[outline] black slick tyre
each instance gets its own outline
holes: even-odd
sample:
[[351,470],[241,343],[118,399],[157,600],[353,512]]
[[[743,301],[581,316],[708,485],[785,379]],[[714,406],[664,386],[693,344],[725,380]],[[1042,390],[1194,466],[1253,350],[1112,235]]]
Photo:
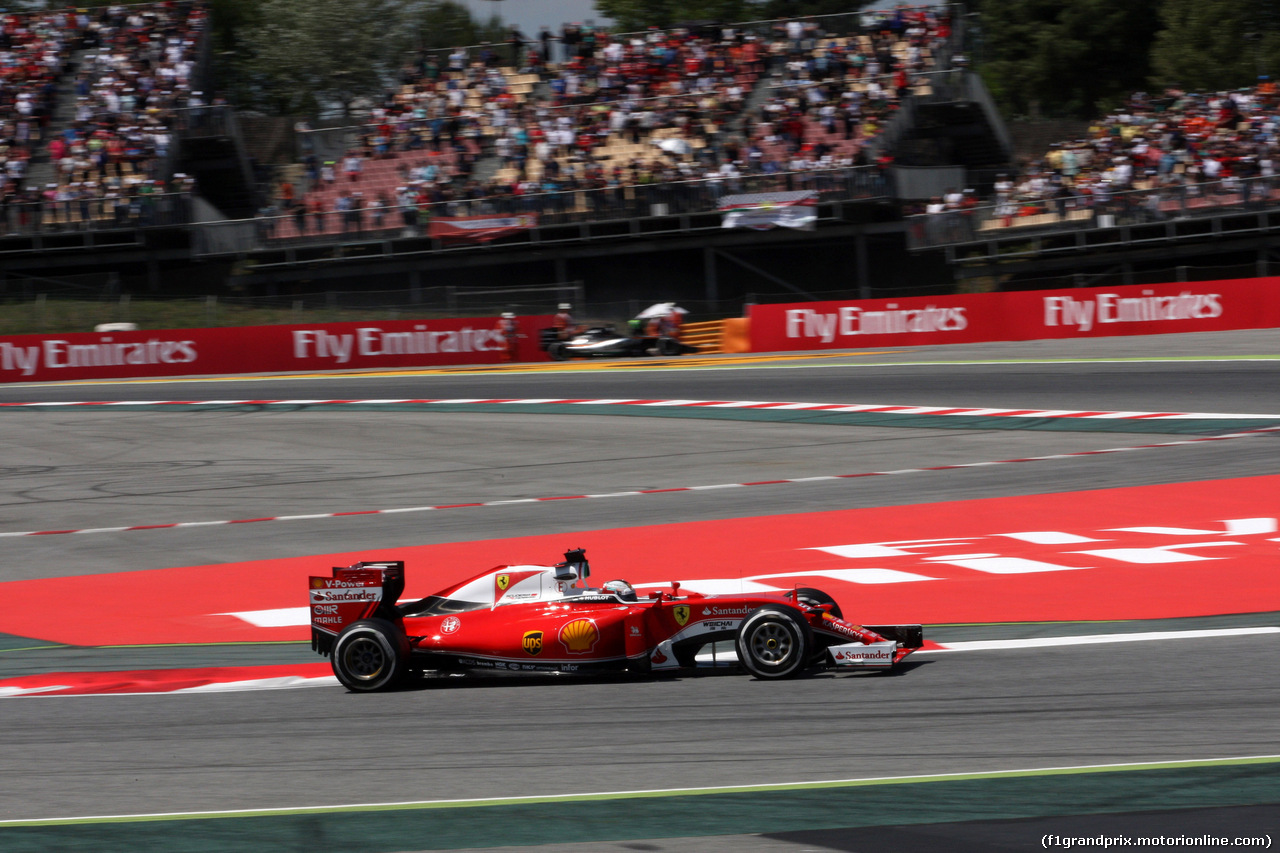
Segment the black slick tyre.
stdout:
[[554,342],[548,346],[547,351],[550,358],[556,361],[563,361],[569,358],[567,347],[563,342]]
[[749,613],[739,627],[735,642],[739,662],[753,675],[761,679],[780,679],[794,677],[808,665],[812,656],[813,640],[811,629],[802,614],[793,608],[782,605],[764,605]]
[[331,665],[338,680],[352,692],[371,692],[392,689],[402,682],[407,672],[409,653],[408,639],[394,624],[382,619],[370,619],[355,622],[345,628],[336,639],[332,650]]

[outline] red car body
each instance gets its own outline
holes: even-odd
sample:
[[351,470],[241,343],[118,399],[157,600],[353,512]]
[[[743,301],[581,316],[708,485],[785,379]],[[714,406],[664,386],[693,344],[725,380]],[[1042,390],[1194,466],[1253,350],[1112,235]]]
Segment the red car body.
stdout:
[[469,670],[575,673],[624,670],[645,674],[696,666],[700,650],[710,644],[732,640],[739,663],[758,678],[788,678],[814,667],[890,670],[923,643],[920,625],[860,626],[844,620],[838,604],[820,590],[800,588],[780,594],[705,595],[681,592],[678,582],[642,598],[624,581],[611,581],[598,590],[584,585],[591,571],[582,549],[566,552],[565,562],[552,566],[500,566],[419,601],[396,605],[405,583],[402,561],[366,561],[309,579],[313,650],[331,658],[336,677],[350,689],[361,692],[393,688],[414,672]]

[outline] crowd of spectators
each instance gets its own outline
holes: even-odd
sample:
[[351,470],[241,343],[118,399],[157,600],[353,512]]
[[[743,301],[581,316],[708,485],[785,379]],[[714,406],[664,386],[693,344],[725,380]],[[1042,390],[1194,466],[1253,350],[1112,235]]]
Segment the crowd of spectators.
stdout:
[[786,21],[788,50],[779,78],[772,82],[768,99],[748,117],[761,152],[772,151],[785,158],[792,170],[826,166],[851,159],[856,163],[867,163],[865,142],[875,136],[905,97],[929,90],[928,76],[935,54],[952,38],[948,7],[900,8],[870,15],[857,34],[836,38],[800,21]]
[[[1099,216],[1134,221],[1160,221],[1203,209],[1258,203],[1275,193],[1277,164],[1280,159],[1280,102],[1274,82],[1264,76],[1252,88],[1203,94],[1168,89],[1159,94],[1134,93],[1121,108],[1094,121],[1083,138],[1054,143],[1043,155],[1025,162],[1017,174],[1000,174],[995,182],[990,215],[978,227],[990,230],[1077,220],[1097,222]],[[931,201],[922,213],[947,215],[971,210],[968,195],[954,191]],[[970,217],[950,217],[964,227],[935,229],[929,238],[943,240],[972,239],[977,229]]]
[[[372,122],[360,128],[352,149],[327,160],[311,145],[302,188],[290,182],[261,214],[278,222],[269,232],[278,236],[417,224],[426,208],[453,214],[563,211],[573,205],[599,214],[637,197],[701,206],[725,193],[740,191],[745,177],[778,175],[777,189],[822,189],[834,184],[818,177],[827,170],[871,164],[865,145],[930,66],[934,49],[951,35],[945,7],[901,7],[887,12],[803,21],[781,21],[751,30],[732,26],[678,28],[617,35],[567,24],[558,38],[545,29],[536,41],[514,32],[506,45],[421,53],[403,68],[399,84],[372,109]],[[659,191],[659,185],[700,180],[699,190]],[[361,164],[358,184],[341,180],[350,161]],[[304,150],[311,131],[302,130]]]
[[[197,54],[208,23],[208,6],[197,0],[170,0],[149,4],[4,15],[0,20],[0,152],[5,168],[0,194],[0,222],[12,229],[46,226],[86,227],[94,220],[145,223],[158,206],[153,196],[192,188],[189,178],[169,175],[169,156],[175,111],[207,104],[194,78]],[[49,164],[41,171],[33,165]]]
[[8,199],[22,183],[27,173],[33,152],[42,147],[58,98],[58,81],[65,73],[71,52],[78,44],[87,22],[87,14],[61,11],[49,13],[0,15],[0,156],[4,166],[3,186],[0,197]]
[[[868,163],[865,144],[928,69],[933,49],[949,35],[943,7],[900,7],[885,13],[774,22],[754,27],[690,27],[619,35],[574,24],[530,40],[513,30],[506,44],[421,53],[406,64],[395,87],[370,108],[370,120],[340,153],[310,151],[302,180],[284,182],[263,212],[270,234],[313,233],[415,224],[427,207],[453,214],[607,208],[638,198],[692,210],[743,188],[745,178],[778,175],[777,189],[833,187],[820,172]],[[145,221],[148,197],[192,186],[188,178],[169,175],[175,116],[196,116],[209,102],[196,79],[198,55],[207,32],[209,10],[204,0],[164,0],[155,3],[0,15],[0,218],[23,227],[86,227],[92,222]],[[697,190],[658,189],[678,182],[696,182]]]

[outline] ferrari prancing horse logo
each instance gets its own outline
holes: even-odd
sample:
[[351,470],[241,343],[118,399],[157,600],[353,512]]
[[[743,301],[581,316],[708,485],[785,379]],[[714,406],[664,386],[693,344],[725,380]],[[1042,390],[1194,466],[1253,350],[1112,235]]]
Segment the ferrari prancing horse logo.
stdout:
[[687,605],[676,605],[673,609],[673,615],[678,625],[682,627],[686,625],[689,619],[690,613],[690,607]]
[[499,590],[504,591],[508,588],[510,581],[510,576],[506,574],[501,574],[496,576],[496,585]]

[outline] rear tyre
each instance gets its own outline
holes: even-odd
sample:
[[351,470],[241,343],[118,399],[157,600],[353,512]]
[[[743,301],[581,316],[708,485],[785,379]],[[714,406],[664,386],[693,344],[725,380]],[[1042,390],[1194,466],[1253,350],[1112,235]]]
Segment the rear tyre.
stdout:
[[741,623],[735,641],[735,645],[739,660],[750,673],[761,679],[779,679],[793,677],[807,666],[812,655],[813,641],[812,633],[803,616],[793,608],[781,605],[765,605],[753,611]]
[[549,345],[547,349],[549,356],[552,360],[560,361],[567,360],[569,356],[566,345],[562,342],[556,342]]
[[657,351],[659,355],[667,357],[677,356],[681,354],[681,345],[677,340],[670,338],[663,337],[658,339],[657,346]]
[[832,597],[821,590],[810,588],[798,588],[796,592],[799,605],[803,607],[816,607],[828,604],[832,605],[828,611],[833,616],[837,618],[843,618],[841,609]]
[[407,637],[394,624],[382,619],[370,619],[352,623],[339,634],[332,650],[331,665],[338,680],[352,692],[371,692],[392,689],[404,680],[408,668],[409,644]]

